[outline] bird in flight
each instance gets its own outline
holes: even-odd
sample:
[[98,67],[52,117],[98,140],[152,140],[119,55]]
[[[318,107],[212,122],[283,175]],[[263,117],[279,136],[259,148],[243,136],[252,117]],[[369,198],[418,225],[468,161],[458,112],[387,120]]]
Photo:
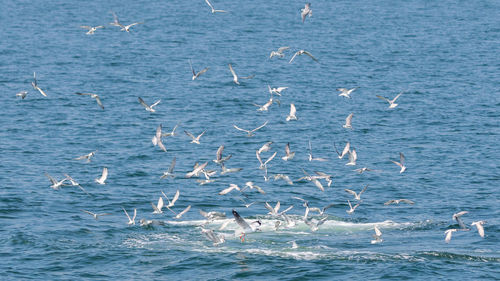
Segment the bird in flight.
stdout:
[[34,71],[34,81],[31,82],[32,86],[34,89],[39,91],[43,96],[47,97],[46,93],[40,88],[39,89],[36,77],[36,73]]
[[76,94],[84,96],[90,96],[90,97],[95,99],[98,105],[104,110],[104,107],[98,95],[97,94],[89,93],[84,93],[76,92],[78,93],[74,93]]
[[228,11],[222,10],[218,10],[214,9],[213,5],[208,1],[210,0],[205,0],[205,1],[211,9],[212,14],[214,14],[218,12],[225,13]]
[[144,100],[140,97],[138,97],[138,100],[141,105],[144,106],[145,110],[150,112],[154,112],[157,111],[153,108],[156,106],[161,102],[161,99],[156,101],[156,102],[151,105],[146,104]]
[[189,62],[192,74],[193,74],[192,79],[193,80],[197,79],[200,75],[204,74],[209,68],[210,67],[207,67],[198,72],[195,72],[194,68],[193,68],[191,60],[189,60]]
[[283,58],[284,56],[284,51],[288,50],[291,47],[279,47],[277,51],[273,51],[270,53],[270,57],[269,57],[270,59],[274,57],[275,56],[279,56],[277,57]]
[[247,137],[249,137],[253,136],[256,131],[262,128],[267,125],[268,121],[265,122],[265,123],[258,127],[252,130],[246,130],[238,127],[238,126],[234,125],[232,126],[236,129],[244,132],[247,132]]
[[88,26],[80,26],[81,28],[88,29],[88,32],[85,33],[88,35],[93,35],[96,30],[100,28],[104,28],[104,26],[100,26],[102,25],[98,26],[94,26],[96,27]]
[[398,104],[394,102],[400,97],[403,92],[400,92],[398,95],[391,100],[388,99],[379,95],[375,96],[377,97],[383,100],[384,100],[389,103],[389,107],[387,108],[391,109],[397,107],[398,105]]
[[304,23],[307,16],[311,17],[312,15],[312,10],[310,9],[311,3],[306,3],[304,8],[302,9],[301,10],[301,14],[302,22]]
[[310,52],[304,50],[300,50],[296,52],[290,60],[289,63],[293,63],[291,62],[296,58],[294,57],[302,55],[304,54],[308,56],[316,62],[319,63],[319,60],[314,57]]

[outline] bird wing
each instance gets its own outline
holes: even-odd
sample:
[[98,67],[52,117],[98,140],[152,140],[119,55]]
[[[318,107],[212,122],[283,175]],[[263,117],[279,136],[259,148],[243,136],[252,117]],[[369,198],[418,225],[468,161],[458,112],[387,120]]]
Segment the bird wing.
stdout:
[[384,205],[388,205],[392,204],[396,202],[396,200],[390,200],[386,202],[385,201]]
[[265,123],[258,127],[252,130],[251,132],[254,132],[262,128],[267,125],[268,121],[265,122]]
[[81,211],[91,215],[93,216],[96,214],[89,211],[85,210],[84,210],[82,209]]
[[192,72],[193,76],[196,76],[195,70],[193,69],[191,60],[188,60],[190,67],[190,68]]
[[180,195],[180,192],[181,191],[177,190],[172,200],[169,204],[169,208],[170,207],[174,206],[175,203],[178,199]]
[[40,88],[37,86],[36,85],[36,89],[44,96],[47,97],[46,93]]
[[350,148],[350,144],[351,143],[347,142],[343,150],[341,155],[338,156],[341,156],[343,159],[343,155],[344,156],[349,152]]
[[158,139],[157,143],[160,148],[165,152],[167,152],[166,148],[162,142],[161,139],[162,138]]
[[397,96],[393,98],[392,102],[394,103],[401,95],[403,92],[400,92]]
[[264,165],[267,165],[267,163],[274,159],[274,158],[277,154],[277,152],[274,153],[274,154],[265,161]]
[[403,153],[400,152],[400,161],[401,165],[405,166],[404,165],[405,159],[405,155],[404,157]]
[[131,220],[131,219],[129,215],[125,209],[125,208],[122,207],[122,208],[126,215],[129,220],[130,222]]
[[292,57],[289,62],[290,64],[294,59],[299,53],[299,51],[297,51]]
[[320,181],[316,179],[314,179],[313,182],[321,191],[324,191],[324,188]]
[[355,191],[348,189],[344,189],[344,191],[345,191],[353,195],[353,196],[357,196],[357,193]]
[[353,113],[351,113],[351,115],[350,113],[346,119],[346,126],[351,126],[352,124]]
[[212,10],[214,10],[214,8],[211,3],[207,0],[204,1],[209,5]]
[[104,167],[102,173],[101,177],[100,177],[99,181],[104,182],[107,178],[108,174],[108,170],[107,167]]
[[264,165],[260,156],[260,152],[259,154],[258,150],[256,150],[256,156],[258,160],[261,165]]
[[239,126],[234,125],[233,126],[235,129],[249,133],[250,133],[250,131],[237,127]]
[[379,237],[383,234],[381,232],[376,225],[374,227],[375,235]]
[[162,211],[160,210],[163,208],[164,204],[163,198],[161,197],[159,197],[157,205],[158,210]]
[[251,228],[250,226],[233,208],[232,213],[233,215],[237,224],[244,230],[252,229]]
[[50,180],[52,184],[57,184],[57,181],[47,173],[45,173],[45,176]]
[[98,105],[103,109],[104,109],[104,107],[99,97],[99,96],[96,95],[95,98]]
[[404,202],[408,204],[412,205],[415,203],[413,201],[406,199],[400,199],[400,202]]
[[286,50],[287,50],[291,47],[281,47],[279,48],[278,48],[277,52],[281,54]]
[[391,103],[391,101],[386,98],[379,95],[377,95],[375,96],[383,100],[384,100],[389,103]]
[[313,59],[314,61],[319,62],[319,60],[315,58],[312,54],[307,51],[302,52],[307,55]]
[[176,161],[176,157],[174,157],[168,170],[168,173],[173,173],[174,167],[175,169]]
[[161,102],[161,98],[160,100],[158,100],[155,102],[150,106],[151,108],[157,105]]
[[267,202],[265,202],[265,208],[269,210],[271,214],[275,214],[276,212],[274,208],[272,208],[272,206]]
[[295,116],[296,114],[296,108],[294,104],[292,103],[290,106],[290,114],[288,115],[292,116]]
[[391,162],[392,162],[402,168],[402,167],[401,163],[391,160]]
[[221,160],[222,158],[222,154],[224,149],[224,145],[221,145],[218,149],[216,153],[216,158],[217,160]]
[[191,133],[185,130],[184,131],[186,134],[187,135],[194,140],[197,138]]
[[134,208],[134,214],[132,220],[132,221],[136,221],[135,220],[137,214],[137,210],[138,209]]
[[235,72],[231,64],[229,64],[229,68],[234,78],[237,79],[238,77]]
[[82,28],[91,30],[90,29],[93,27],[89,26],[80,26]]
[[285,147],[285,152],[287,156],[289,156],[291,152],[290,150],[290,146],[288,142],[287,145]]
[[366,191],[366,190],[368,186],[367,184],[359,194],[360,197],[361,195],[362,194]]
[[197,77],[206,72],[209,68],[210,67],[207,67],[197,73],[194,75]]
[[175,218],[179,219],[183,215],[190,210],[191,206],[192,205],[188,205],[183,211],[177,214]]

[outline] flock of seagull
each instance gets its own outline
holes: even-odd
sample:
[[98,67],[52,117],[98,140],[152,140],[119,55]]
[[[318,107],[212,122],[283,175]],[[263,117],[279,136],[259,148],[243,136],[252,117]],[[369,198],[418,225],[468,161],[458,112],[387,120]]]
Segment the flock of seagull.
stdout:
[[[200,227],[203,235],[216,246],[225,242],[228,237],[239,237],[243,243],[246,234],[258,231],[262,224],[259,219],[251,222],[242,217],[234,208],[232,212],[234,220],[226,220],[217,231],[208,227],[210,223],[219,219],[226,219],[226,214],[218,212],[198,210],[206,220]],[[287,214],[294,206],[293,204],[281,212],[279,200],[274,207],[268,202],[263,202],[263,207],[270,211],[266,214],[276,219],[275,227],[276,231],[281,227],[290,228],[302,222],[309,226],[311,231],[316,231],[327,219],[326,211],[335,204],[330,204],[322,208],[312,207],[308,201],[299,197],[292,197],[302,203],[304,214],[298,221]],[[278,173],[270,176],[267,169],[270,162],[277,158],[277,150],[270,156],[264,159],[264,154],[272,149],[273,142],[269,141],[256,150],[256,157],[259,163],[258,169],[263,170],[264,180],[282,180],[291,186],[295,182],[310,181],[321,191],[325,191],[324,183],[329,187],[333,184],[332,175],[323,172],[315,171],[313,175],[302,169],[304,176],[296,180],[292,180],[288,175]],[[171,199],[162,191],[156,204],[151,202],[153,214],[163,214],[165,209],[172,213],[175,219],[179,219],[191,209],[191,204],[179,211],[174,210],[175,204],[181,195],[178,189]],[[201,164],[197,162],[192,169],[183,176],[187,178],[199,178],[195,181],[201,185],[213,183],[218,170],[208,170],[209,160]],[[223,156],[225,145],[220,145],[216,152],[216,158],[212,161],[220,167],[220,175],[240,172],[243,168],[230,168],[226,166],[232,155]],[[153,145],[159,147],[162,151],[168,152],[163,142],[164,138],[177,136],[178,123],[170,132],[164,132],[160,123],[151,139]],[[231,184],[219,192],[219,197],[236,191],[242,194],[246,190],[254,190],[261,194],[266,194],[265,190],[248,180],[243,188],[235,184]],[[51,184],[51,189],[58,190],[64,186],[76,186],[86,193],[90,195],[80,184],[67,174],[62,179],[58,180],[45,173]],[[282,96],[288,87],[271,88],[268,84],[270,99],[263,105],[254,104],[258,111],[268,111],[274,103],[281,103],[275,96]],[[362,202],[361,196],[368,190],[369,185],[365,185],[363,189],[358,192],[348,189],[343,190],[354,197],[352,199],[357,203],[353,206],[351,200],[346,200],[349,207],[345,212],[349,215],[353,214]],[[356,150],[347,142],[341,152],[334,146],[339,159],[348,158],[347,166],[355,166],[357,158]],[[460,211],[451,217],[459,224],[459,228],[445,230],[445,243],[450,242],[453,232],[470,230],[461,218],[468,211]],[[247,137],[252,137],[269,122],[265,122],[254,129],[244,129],[233,123],[234,129],[245,133]],[[117,14],[113,13],[114,20],[110,25],[120,27],[122,31],[130,32],[130,28],[143,22],[136,22],[126,25],[119,22]],[[163,172],[160,179],[173,179],[177,176],[174,171],[176,163],[176,157],[174,157],[167,171]],[[150,113],[156,112],[155,108],[162,100],[158,100],[150,105],[139,96],[137,101]],[[399,167],[400,175],[407,170],[404,153],[399,152],[399,161],[389,160]],[[240,85],[240,79],[252,79],[253,75],[243,77],[238,76],[231,64],[227,64],[235,85]],[[280,47],[275,51],[271,51],[269,59],[285,57],[285,53],[291,47]],[[300,14],[303,24],[307,18],[312,16],[311,3],[306,3]],[[185,134],[191,139],[191,143],[200,144],[206,130],[196,135],[185,130]],[[403,92],[390,99],[379,95],[375,96],[389,103],[389,109],[394,109],[398,106],[396,102]],[[284,119],[288,122],[299,120],[295,104],[291,103],[289,115]],[[284,150],[285,154],[280,158],[284,161],[293,161],[295,154],[287,143]],[[348,99],[358,87],[350,88],[338,88],[339,96]],[[299,50],[290,59],[288,63],[292,63],[297,56],[305,55],[309,57],[315,62],[320,63],[309,51]],[[100,176],[94,179],[96,184],[105,185],[108,175],[108,168],[104,167]],[[325,162],[329,159],[313,156],[311,141],[308,145],[308,161],[314,161]],[[208,66],[197,73],[194,69],[191,60],[188,60],[194,81],[209,70]],[[383,241],[380,229],[375,224],[372,245]],[[137,208],[133,210],[132,218],[126,209],[122,207],[130,225],[136,225]],[[403,198],[386,201],[384,205],[405,203],[413,206],[413,201]],[[96,100],[99,107],[104,110],[101,100],[97,94],[76,92],[79,96],[88,96]],[[484,227],[485,221],[475,221],[470,225],[476,227],[480,236],[484,237]],[[90,163],[97,150],[73,159]],[[229,234],[221,232],[227,225],[233,221],[238,225],[233,234]],[[47,98],[46,93],[39,87],[35,72],[31,86],[42,95]],[[345,119],[345,123],[342,127],[349,130],[353,129],[352,121],[354,114],[350,113]],[[111,213],[97,213],[86,210],[80,210],[98,220],[99,216],[111,215]],[[91,35],[104,26],[86,26],[80,26],[89,30],[86,34]],[[224,10],[216,10],[208,0],[204,0],[214,13],[228,13]],[[378,170],[363,167],[353,170],[359,173]],[[153,220],[144,219],[140,219],[140,225],[145,226],[152,224]],[[15,94],[24,100],[29,92],[23,91]],[[246,208],[261,202],[244,203]],[[309,215],[315,211],[317,216]],[[293,247],[297,247],[296,243],[292,241]]]

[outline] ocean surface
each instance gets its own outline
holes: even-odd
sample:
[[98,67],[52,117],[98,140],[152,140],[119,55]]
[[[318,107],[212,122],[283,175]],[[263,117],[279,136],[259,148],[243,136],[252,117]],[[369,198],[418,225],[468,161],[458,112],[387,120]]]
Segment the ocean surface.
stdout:
[[[213,0],[214,7],[229,12],[212,14],[205,1],[6,1],[0,10],[0,267],[1,280],[106,280],[153,279],[182,280],[283,280],[380,279],[483,280],[500,278],[500,22],[498,1],[311,1],[312,16],[302,22],[300,14],[304,1],[243,1]],[[177,220],[169,209],[154,215],[152,206],[164,192],[171,199],[178,189],[181,194],[171,211],[178,213],[191,204],[191,209]],[[304,198],[312,208],[335,204],[322,216],[310,211],[309,219],[327,218],[316,232],[303,223],[304,203],[292,197]],[[261,220],[260,231],[246,234],[242,243],[235,231],[239,229],[232,216],[232,208],[249,221]],[[207,170],[217,170],[213,183],[198,185],[197,178],[185,178],[195,163],[208,162]],[[333,183],[322,191],[312,182],[301,180],[303,170],[312,175],[316,171],[332,174]],[[287,213],[297,224],[288,228],[282,218],[269,215],[264,202],[273,206],[279,201],[282,209],[295,206]],[[212,161],[219,146],[224,144],[227,168],[244,168],[240,172],[221,175],[221,168]],[[46,173],[60,181],[66,173],[78,181],[87,193],[72,185],[53,190]],[[175,137],[162,137],[167,153],[150,141],[161,123],[166,133],[179,124]],[[348,141],[358,154],[357,164],[349,167],[347,157],[338,159],[335,144],[340,151]],[[451,215],[468,210],[461,218],[471,231],[456,231],[449,243],[444,242],[446,229],[460,228]],[[271,150],[261,154],[264,161],[277,152],[277,156],[267,164],[268,182],[254,152],[271,140]],[[267,87],[288,87],[267,112],[256,110],[271,98]],[[232,183],[242,188],[248,180],[264,189],[265,195],[249,189],[217,195]],[[216,246],[202,234],[202,227],[226,235],[226,242]],[[223,212],[227,217],[206,223],[199,210]],[[127,33],[112,25],[114,11],[123,25],[142,21]],[[256,75],[236,85],[229,70],[229,62],[240,76]],[[175,178],[159,179],[176,157]],[[252,129],[268,121],[252,138],[232,126]],[[189,59],[197,71],[209,66],[209,70],[192,82]],[[138,103],[139,96],[149,104],[161,99],[152,114]],[[105,166],[110,170],[105,186],[94,182]],[[298,121],[286,121],[291,102],[296,105]],[[481,238],[471,222],[484,220],[485,238]],[[282,161],[287,142],[296,155],[292,161]],[[360,190],[368,185],[359,202],[343,189]],[[349,99],[338,96],[337,88],[356,88]],[[287,45],[284,58],[269,58],[270,52]],[[416,204],[383,205],[387,200],[404,198]],[[311,53],[320,63],[302,54],[289,63],[294,52],[302,49]],[[99,94],[104,110],[89,96],[79,96],[76,92]],[[391,160],[399,161],[400,151],[406,157],[404,174]],[[90,36],[80,25],[105,25]],[[123,207],[131,214],[137,209],[136,225],[129,225]],[[32,88],[33,71],[47,98]],[[376,95],[391,99],[401,92],[396,109]],[[375,225],[381,230],[383,242],[372,244]],[[328,161],[308,161],[308,141],[314,157],[324,157]],[[197,135],[207,130],[196,145],[183,131]],[[97,150],[90,163],[74,159]],[[280,173],[290,176],[294,185],[273,178]],[[353,113],[352,129],[342,128],[349,113]],[[81,210],[111,214],[96,219]],[[347,200],[360,205],[349,215]],[[29,91],[25,100],[15,96],[19,91]],[[359,174],[353,170],[364,167],[375,170]],[[140,226],[139,219],[152,220],[150,226]],[[226,222],[230,224],[222,231],[217,230]],[[276,230],[276,220],[283,224]]]

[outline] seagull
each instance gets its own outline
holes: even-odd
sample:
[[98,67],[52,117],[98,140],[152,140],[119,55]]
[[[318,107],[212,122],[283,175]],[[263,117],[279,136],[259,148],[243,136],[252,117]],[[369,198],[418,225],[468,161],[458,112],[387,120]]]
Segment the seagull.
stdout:
[[153,214],[158,214],[163,213],[162,209],[164,205],[164,202],[162,197],[159,197],[157,205],[154,205],[154,203],[151,203],[152,206],[154,211],[153,210]]
[[26,91],[20,91],[22,92],[19,92],[15,95],[18,97],[22,97],[20,98],[25,99],[26,95],[27,97],[28,92]]
[[200,75],[204,74],[209,68],[209,67],[204,68],[204,69],[196,73],[194,69],[193,68],[191,60],[189,60],[190,67],[193,75],[192,77],[192,81],[193,80],[197,79]]
[[468,229],[460,217],[468,213],[468,211],[463,211],[453,214],[452,219],[456,220],[462,230],[468,230]]
[[[169,209],[175,205],[175,203],[178,199],[180,195],[180,191],[178,190],[177,190],[172,200],[170,201],[166,195],[163,191],[161,191],[162,195],[167,199],[168,203],[169,204],[165,207]],[[162,203],[163,205],[163,201],[162,199]]]
[[144,24],[142,22],[138,22],[127,25],[126,26],[122,24],[119,22],[118,18],[114,12],[113,14],[114,18],[114,22],[109,24],[111,25],[121,27],[121,31],[123,31],[130,32],[130,28],[133,26],[140,24]]
[[125,208],[122,207],[122,208],[126,215],[129,221],[127,224],[130,225],[135,225],[135,220],[137,212],[137,209],[134,209],[134,213],[133,218],[131,218],[125,209]]
[[445,231],[446,236],[445,238],[445,242],[448,243],[449,243],[452,237],[452,233],[457,231],[459,229],[449,229]]
[[337,154],[338,154],[338,158],[341,159],[349,152],[350,148],[350,142],[347,142],[342,152],[343,153],[339,153],[339,150],[338,152],[335,142],[334,145],[335,149]]
[[398,106],[399,105],[394,102],[400,97],[400,95],[404,92],[400,92],[398,95],[391,100],[388,99],[379,95],[375,96],[377,97],[388,102],[389,103],[389,107],[387,108],[391,109],[394,108]]
[[221,175],[223,175],[227,173],[233,173],[241,171],[244,168],[226,168],[224,164],[222,164],[221,167],[222,168]]
[[114,22],[110,23],[110,25],[117,26],[119,27],[123,25],[119,22],[118,18],[114,12],[112,12],[114,18]]
[[328,187],[330,187],[333,182],[334,181],[330,178],[333,176],[322,172],[316,171],[314,172],[317,174],[316,178],[320,178],[324,179],[327,183]]
[[324,217],[319,220],[313,219],[310,220],[306,219],[308,218],[304,219],[305,224],[306,224],[310,227],[313,232],[317,231],[320,225],[322,225],[327,219],[327,217]]
[[254,103],[253,105],[259,107],[257,110],[258,111],[268,111],[268,109],[273,103],[273,99],[272,97],[263,105],[262,106]]
[[381,232],[375,224],[374,228],[375,234],[373,236],[374,240],[371,240],[371,244],[374,244],[379,243],[383,241],[382,237],[382,233]]
[[205,162],[205,163],[194,168],[193,171],[190,172],[186,174],[186,178],[191,178],[193,176],[199,176],[199,175],[203,169],[207,166],[208,162]]
[[361,174],[366,171],[377,171],[379,170],[370,169],[366,167],[362,167],[364,168],[360,168],[353,170],[359,173],[360,174]]
[[368,186],[369,185],[366,185],[361,192],[360,191],[358,195],[355,191],[349,189],[345,189],[343,190],[353,195],[355,200],[359,201],[361,200],[360,197],[366,190]]
[[289,62],[289,63],[293,63],[292,62],[296,56],[305,54],[306,55],[313,59],[315,62],[319,63],[319,60],[315,58],[312,54],[307,51],[303,50],[300,50],[296,52],[293,56]]
[[82,95],[86,95],[91,97],[92,98],[96,99],[97,104],[103,109],[104,109],[104,107],[98,95],[97,94],[89,93],[81,93],[78,92],[74,94]]
[[93,27],[91,26],[87,26],[83,25],[85,26],[80,26],[81,28],[88,29],[88,32],[85,33],[88,35],[93,35],[96,30],[100,28],[104,28],[104,26],[97,26]]
[[95,182],[99,184],[104,185],[106,180],[108,176],[108,171],[107,167],[104,167],[102,173],[101,177],[99,178],[97,178],[96,177]]
[[265,194],[265,191],[261,188],[259,186],[255,185],[254,184],[252,181],[249,181],[245,183],[245,188],[240,191],[242,191],[248,187],[248,188],[252,189],[256,189],[259,193],[264,194]]
[[229,160],[232,156],[233,155],[229,155],[223,158],[222,155],[224,149],[224,145],[221,145],[218,149],[216,153],[216,159],[212,161],[219,165],[224,163],[225,161]]
[[34,81],[31,83],[33,88],[36,90],[38,90],[43,96],[47,97],[46,93],[40,88],[38,86],[36,78],[36,74],[34,71]]
[[294,158],[295,154],[295,152],[291,152],[290,149],[290,145],[288,142],[287,145],[285,147],[285,153],[286,155],[282,157],[282,160],[287,161],[292,160]]
[[266,152],[270,150],[272,148],[270,147],[273,142],[271,141],[266,143],[258,150],[258,152],[256,153],[261,154],[262,152]]
[[97,151],[96,149],[95,151],[91,152],[88,154],[74,158],[74,160],[82,160],[86,159],[87,160],[86,163],[87,163],[91,162],[91,158],[94,156]]
[[162,136],[162,124],[160,124],[157,128],[155,136],[153,136],[152,141],[152,142],[154,146],[158,145],[164,152],[168,152],[167,151],[161,140]]
[[302,170],[306,176],[298,180],[300,180],[304,179],[312,182],[322,191],[324,191],[324,187],[323,186],[316,176],[310,176],[303,168]]
[[414,202],[410,200],[406,199],[392,199],[394,200],[390,200],[384,203],[384,205],[397,204],[402,203],[400,202],[406,203],[412,205],[414,204]]
[[346,119],[345,124],[342,126],[345,128],[352,128],[352,121],[353,113],[351,113],[351,115],[350,113]]
[[191,143],[200,144],[200,141],[199,141],[201,137],[205,134],[206,130],[204,131],[196,137],[191,133],[185,130],[184,131],[186,134],[187,135],[192,139]]
[[216,219],[221,219],[226,217],[226,214],[224,213],[214,211],[206,212],[202,210],[199,210],[199,213],[209,221],[212,221]]
[[288,183],[289,185],[293,185],[293,181],[290,179],[288,175],[280,174],[276,174],[275,173],[274,178],[275,181],[281,179]]
[[281,92],[287,89],[288,89],[288,87],[284,87],[272,88],[268,85],[268,89],[270,94],[272,95],[273,93],[278,95],[281,96]]
[[267,202],[265,202],[265,208],[269,210],[269,214],[276,217],[281,215],[287,212],[293,208],[293,205],[288,208],[280,213],[278,213],[278,212],[280,208],[280,202],[278,201],[274,208]]
[[347,165],[356,165],[357,155],[356,150],[354,149],[351,151],[349,151],[349,162],[345,164]]
[[254,77],[254,75],[249,76],[245,77],[238,77],[233,68],[231,64],[227,64],[229,65],[229,68],[233,76],[233,82],[237,84],[237,85],[241,85],[240,84],[238,80],[239,79],[250,79]]
[[478,235],[479,233],[480,237],[484,238],[484,229],[483,225],[485,224],[485,221],[476,221],[471,224],[471,226],[476,226],[476,227],[478,231]]
[[95,220],[98,220],[98,217],[101,216],[107,215],[111,215],[111,213],[95,213],[85,210],[81,210],[81,211],[89,214],[93,216]]
[[212,14],[214,14],[218,12],[226,13],[228,11],[222,10],[215,10],[211,3],[210,4],[209,0],[205,0],[206,3],[210,6]]
[[140,97],[138,97],[138,100],[141,105],[144,106],[145,110],[151,112],[155,112],[156,110],[152,107],[154,107],[159,104],[161,100],[156,101],[156,102],[151,105],[146,104],[142,98]]
[[345,211],[349,214],[352,214],[355,210],[360,204],[358,204],[360,203],[356,204],[353,208],[350,201],[348,199],[348,202],[350,209]]
[[268,121],[265,122],[265,123],[258,127],[252,130],[247,130],[240,128],[237,126],[233,124],[233,127],[238,130],[242,131],[247,132],[247,137],[250,137],[254,135],[254,131],[255,132],[260,129],[267,125]]
[[211,241],[212,241],[214,246],[217,246],[224,243],[225,242],[225,238],[223,234],[218,234],[214,233],[214,231],[210,229],[206,229],[202,228],[202,233]]
[[277,152],[276,152],[264,162],[262,162],[262,160],[260,156],[258,149],[256,152],[256,156],[259,162],[260,162],[260,166],[259,169],[262,169],[267,168],[267,164],[272,160],[274,159],[274,158],[277,154]]
[[249,224],[233,209],[232,212],[236,222],[239,225],[240,229],[235,231],[235,236],[239,236],[237,235],[240,234],[240,238],[243,243],[244,239],[244,238],[247,233],[251,233],[257,231],[261,225],[261,222],[257,220]]
[[301,10],[301,15],[302,21],[304,24],[305,20],[306,16],[307,16],[311,17],[312,15],[312,10],[310,9],[311,3],[306,3],[304,8],[302,9]]
[[65,178],[60,181],[58,181],[53,178],[47,173],[45,173],[45,176],[49,179],[52,184],[50,187],[55,190],[59,190],[61,186],[65,186],[64,182],[68,179],[66,178]]
[[176,124],[172,131],[167,133],[162,133],[162,137],[164,137],[175,136],[176,134],[175,132],[179,124]]
[[339,88],[336,90],[342,92],[339,95],[339,96],[343,96],[350,99],[351,98],[350,96],[352,92],[358,88],[359,87],[356,87],[351,89],[343,88]]
[[392,160],[390,161],[397,165],[401,168],[400,171],[400,173],[403,173],[406,169],[405,162],[404,164],[405,160],[405,156],[400,151],[400,162],[397,162]]
[[277,56],[281,58],[285,57],[284,56],[283,52],[287,50],[291,47],[279,47],[277,51],[273,51],[270,53],[270,57],[268,58],[272,59],[275,56]]
[[186,208],[175,216],[175,219],[180,219],[184,214],[190,210],[191,206],[192,205],[188,205]]
[[173,172],[173,171],[175,167],[176,161],[176,157],[174,157],[168,170],[162,173],[164,174],[159,178],[162,179],[169,177],[174,178],[175,176]]
[[286,121],[297,120],[299,119],[296,116],[296,108],[294,104],[292,104],[294,103],[290,104],[290,112],[288,116],[286,117]]
[[235,189],[241,192],[241,190],[238,185],[234,184],[229,184],[231,185],[227,188],[219,192],[219,195],[224,195],[230,192]]
[[326,206],[321,209],[317,207],[310,207],[309,210],[311,212],[318,212],[320,216],[323,216],[326,210],[330,208],[336,204],[331,203],[333,204],[330,204]]
[[318,161],[323,162],[328,160],[329,159],[323,158],[316,158],[312,156],[312,146],[310,140],[309,141],[309,149],[308,153],[309,157],[309,161]]
[[70,176],[68,174],[64,174],[64,175],[66,178],[66,180],[70,181],[71,185],[73,186],[77,186],[84,192],[89,195],[83,187]]

